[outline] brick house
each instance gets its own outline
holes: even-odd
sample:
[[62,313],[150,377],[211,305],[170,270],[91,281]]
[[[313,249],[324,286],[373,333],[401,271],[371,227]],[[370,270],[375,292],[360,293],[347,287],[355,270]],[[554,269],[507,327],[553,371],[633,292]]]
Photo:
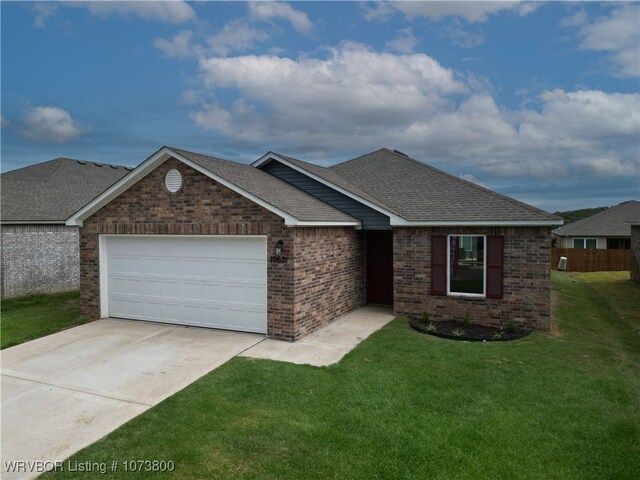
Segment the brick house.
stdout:
[[1,192],[1,266],[0,295],[2,299],[38,293],[52,293],[79,289],[79,244],[78,227],[65,225],[65,219],[132,170],[125,167],[61,158],[0,174]]
[[165,146],[122,179],[68,219],[67,225],[80,227],[82,314],[94,318],[107,316],[256,332],[286,340],[296,340],[343,314],[366,304],[392,305],[397,315],[422,315],[426,310],[433,320],[459,318],[467,313],[474,322],[496,325],[512,322],[536,329],[550,328],[550,269],[551,227],[562,224],[562,219],[448,174],[386,148],[328,168],[269,152],[250,166]]
[[636,283],[640,283],[640,219],[632,221],[630,226],[631,232],[630,240],[631,246],[631,260],[630,279]]

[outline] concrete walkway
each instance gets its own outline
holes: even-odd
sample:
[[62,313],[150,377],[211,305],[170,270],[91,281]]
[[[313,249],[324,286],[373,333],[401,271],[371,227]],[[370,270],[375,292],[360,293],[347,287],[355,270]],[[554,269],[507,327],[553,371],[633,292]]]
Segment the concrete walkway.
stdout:
[[0,354],[1,364],[2,409],[1,460],[0,478],[32,478],[43,472],[32,464],[22,471],[7,472],[7,461],[32,461],[52,462],[61,461],[72,454],[98,440],[118,427],[265,338],[261,335],[182,327],[123,320],[106,319],[97,321],[3,350]]
[[348,314],[319,329],[298,341],[293,343],[271,339],[267,339],[245,351],[240,356],[262,359],[276,360],[299,364],[309,364],[315,366],[327,366],[338,362],[349,352],[370,335],[391,321],[394,317],[392,309],[383,307],[363,307]]

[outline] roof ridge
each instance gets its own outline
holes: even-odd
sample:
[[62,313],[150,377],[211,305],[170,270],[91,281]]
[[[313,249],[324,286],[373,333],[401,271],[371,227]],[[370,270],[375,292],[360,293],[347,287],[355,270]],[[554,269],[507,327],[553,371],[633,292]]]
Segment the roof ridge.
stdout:
[[251,166],[251,164],[249,164],[237,161],[227,159],[219,157],[206,154],[183,149],[176,147],[166,146],[166,145],[162,148],[166,148],[173,151],[180,152],[184,152],[190,154],[197,155],[218,161],[229,163],[234,165]]
[[375,154],[382,151],[386,151],[395,154],[395,152],[386,147],[382,147],[374,151],[364,154],[358,156],[354,158],[347,160],[344,161],[331,166],[329,169],[333,170],[333,168],[338,166],[342,166],[360,159],[360,158]]
[[[122,168],[130,170],[133,168],[124,165],[120,165],[108,163],[96,162],[88,160],[83,160],[66,157],[58,157],[53,159],[38,163],[24,166],[16,169],[5,172],[0,173],[0,175],[3,175],[16,172],[19,172],[26,169],[37,167],[55,162],[75,162],[84,165],[92,164],[98,166],[106,166],[114,168]],[[29,179],[24,181],[30,181]]]
[[330,170],[330,167],[327,167],[310,162],[288,155],[281,154],[277,152],[273,151],[269,151],[266,155],[271,154],[279,156],[286,159],[291,159],[314,167],[321,168],[325,170]]

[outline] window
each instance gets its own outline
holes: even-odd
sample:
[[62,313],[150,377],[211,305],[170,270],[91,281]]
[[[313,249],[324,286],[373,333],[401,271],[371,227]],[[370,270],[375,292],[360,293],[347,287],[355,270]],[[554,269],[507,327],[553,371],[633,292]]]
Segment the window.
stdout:
[[573,241],[573,248],[578,249],[596,249],[597,247],[597,239],[593,238],[574,238]]
[[607,238],[607,249],[619,249],[630,250],[630,238]]
[[[456,295],[483,296],[489,299],[503,299],[504,258],[505,238],[500,235],[477,236],[469,235],[464,236],[458,235],[449,236],[443,235],[432,235],[431,240],[431,285],[430,294],[439,296]],[[476,257],[475,263],[481,258],[484,263],[484,272],[482,276],[475,274],[483,284],[484,295],[476,293],[452,292],[449,271],[451,238],[458,238],[453,241],[458,243],[458,267],[468,267],[472,270],[474,266],[469,263]],[[464,262],[460,261],[462,254],[459,248],[464,248]],[[454,276],[454,283],[461,275],[458,269],[458,276]],[[456,283],[454,287],[461,289],[462,285]],[[475,265],[475,270],[480,271],[480,265]],[[486,243],[486,249],[481,248]],[[465,246],[469,247],[469,254]]]
[[485,295],[485,237],[476,235],[450,235],[448,246],[448,293],[453,294],[476,295]]

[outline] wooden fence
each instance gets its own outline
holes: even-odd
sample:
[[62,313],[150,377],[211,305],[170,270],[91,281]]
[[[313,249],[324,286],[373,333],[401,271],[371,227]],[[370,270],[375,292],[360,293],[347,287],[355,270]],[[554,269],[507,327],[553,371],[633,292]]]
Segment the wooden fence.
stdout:
[[552,255],[551,266],[552,270],[557,270],[560,257],[563,256],[567,258],[566,272],[572,272],[614,271],[629,271],[631,267],[631,250],[586,249],[558,248],[552,248]]

